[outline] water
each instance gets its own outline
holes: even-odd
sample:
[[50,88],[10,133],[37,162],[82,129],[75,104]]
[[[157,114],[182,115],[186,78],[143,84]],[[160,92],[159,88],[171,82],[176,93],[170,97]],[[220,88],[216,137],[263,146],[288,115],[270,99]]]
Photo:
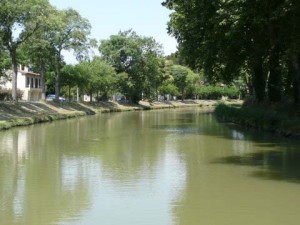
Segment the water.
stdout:
[[241,129],[237,127],[218,123],[212,115],[202,113],[197,108],[187,110],[173,110],[104,114],[97,116],[61,121],[0,132],[0,225],[80,225],[202,225],[265,225],[300,224],[300,143],[262,132]]

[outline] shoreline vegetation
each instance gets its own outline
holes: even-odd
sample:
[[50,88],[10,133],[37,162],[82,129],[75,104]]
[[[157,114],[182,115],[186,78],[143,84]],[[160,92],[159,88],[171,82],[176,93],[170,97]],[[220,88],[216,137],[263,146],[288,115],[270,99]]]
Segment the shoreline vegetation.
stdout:
[[14,127],[31,125],[59,120],[98,114],[104,113],[130,111],[150,110],[195,107],[201,107],[204,111],[215,114],[219,120],[243,126],[276,133],[289,138],[300,138],[300,123],[299,112],[288,106],[283,107],[260,105],[252,106],[248,106],[241,101],[237,100],[228,100],[224,101],[218,100],[188,100],[184,101],[168,101],[154,102],[140,101],[139,104],[132,104],[124,102],[115,102],[109,101],[105,102],[81,103],[69,102],[20,102],[17,104],[10,102],[0,102],[0,131],[9,129]]
[[280,105],[268,105],[264,104],[252,105],[243,104],[245,105],[237,104],[221,104],[216,105],[214,112],[218,119],[222,121],[231,123],[260,130],[276,133],[289,138],[300,139],[300,111],[295,108],[291,105],[286,104]]

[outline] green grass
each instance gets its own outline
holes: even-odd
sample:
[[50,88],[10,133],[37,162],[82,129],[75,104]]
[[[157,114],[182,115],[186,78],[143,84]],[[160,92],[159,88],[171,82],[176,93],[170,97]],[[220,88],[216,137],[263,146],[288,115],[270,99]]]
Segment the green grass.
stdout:
[[0,122],[0,130],[4,130],[9,129],[13,127],[24,126],[41,123],[50,122],[52,121],[65,119],[78,117],[86,115],[86,113],[84,112],[74,112],[76,113],[61,114],[41,115],[34,116],[30,117],[18,118]]

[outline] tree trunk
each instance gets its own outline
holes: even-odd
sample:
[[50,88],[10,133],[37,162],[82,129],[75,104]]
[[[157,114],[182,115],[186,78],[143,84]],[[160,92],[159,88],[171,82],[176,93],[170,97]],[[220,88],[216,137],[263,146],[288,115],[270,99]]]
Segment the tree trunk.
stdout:
[[46,99],[46,90],[45,81],[45,77],[46,71],[44,62],[41,62],[40,65],[40,70],[41,80],[42,96],[42,100],[45,101]]
[[68,89],[69,102],[71,102],[71,86],[69,84]]
[[10,51],[10,56],[11,56],[13,72],[12,77],[12,98],[13,102],[17,102],[18,101],[17,96],[17,82],[18,68],[16,54],[16,48],[11,48]]
[[277,43],[276,45],[272,47],[269,62],[270,71],[269,69],[268,89],[268,93],[269,101],[272,102],[278,102],[281,100],[282,94],[282,78],[280,69],[279,58],[279,48]]
[[90,93],[90,102],[92,102],[93,96],[92,98],[92,93]]
[[76,94],[78,104],[80,102],[79,89],[77,86],[77,92],[76,90],[77,93]]
[[59,100],[60,92],[60,60],[57,59],[55,65],[55,96],[56,100]]
[[263,70],[263,66],[261,61],[259,62],[257,62],[253,67],[253,85],[255,101],[256,100],[259,102],[263,102],[265,98],[265,94],[266,80]]

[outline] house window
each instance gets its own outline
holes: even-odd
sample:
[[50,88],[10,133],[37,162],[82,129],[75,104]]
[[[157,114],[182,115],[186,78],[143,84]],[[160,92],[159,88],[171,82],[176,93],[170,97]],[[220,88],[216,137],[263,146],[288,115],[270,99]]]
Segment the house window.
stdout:
[[31,78],[31,82],[30,87],[33,88],[34,86],[34,78]]
[[30,78],[28,77],[26,77],[26,88],[29,88],[30,84]]
[[38,78],[35,78],[35,88],[38,88]]
[[38,79],[39,83],[39,88],[41,88],[41,79]]

